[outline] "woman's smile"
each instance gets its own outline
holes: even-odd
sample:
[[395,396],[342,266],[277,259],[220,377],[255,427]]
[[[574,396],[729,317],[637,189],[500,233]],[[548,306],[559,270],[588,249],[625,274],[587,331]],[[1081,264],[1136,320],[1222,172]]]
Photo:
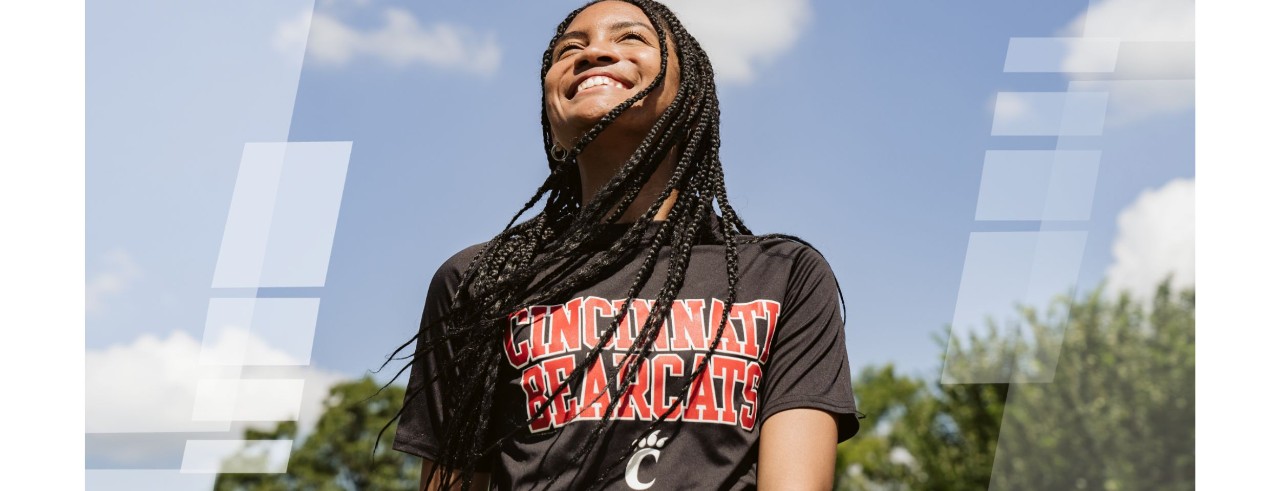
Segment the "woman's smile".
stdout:
[[601,75],[590,77],[577,86],[575,94],[580,94],[595,89],[615,89],[626,90],[627,88],[622,83],[607,76]]

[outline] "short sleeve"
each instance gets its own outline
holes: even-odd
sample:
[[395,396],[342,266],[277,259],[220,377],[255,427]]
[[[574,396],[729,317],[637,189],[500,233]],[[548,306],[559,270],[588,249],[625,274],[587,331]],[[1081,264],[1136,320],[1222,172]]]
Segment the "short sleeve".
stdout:
[[[447,428],[444,387],[450,379],[446,371],[451,353],[450,346],[442,343],[430,351],[423,351],[429,341],[438,338],[443,332],[443,325],[440,321],[444,316],[461,281],[462,274],[471,258],[480,251],[481,243],[458,252],[438,268],[430,283],[424,305],[404,402],[404,407],[391,448],[434,461],[441,452]],[[484,470],[485,464],[481,463],[480,470]]]
[[787,283],[775,336],[771,344],[762,382],[761,422],[779,411],[797,408],[812,408],[827,411],[836,417],[838,428],[838,441],[844,441],[857,433],[859,426],[846,347],[839,295],[834,274],[825,259],[812,248],[802,247],[797,252]]
[[440,450],[445,429],[444,393],[440,375],[449,355],[447,347],[442,346],[430,352],[423,351],[427,341],[439,335],[442,331],[439,321],[448,306],[451,294],[448,262],[435,273],[428,289],[406,390],[404,409],[399,422],[393,443],[394,449],[434,461]]

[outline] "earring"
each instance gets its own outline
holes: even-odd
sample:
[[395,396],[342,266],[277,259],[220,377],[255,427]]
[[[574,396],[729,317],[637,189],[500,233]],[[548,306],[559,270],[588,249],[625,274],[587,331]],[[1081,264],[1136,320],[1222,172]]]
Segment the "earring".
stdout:
[[569,154],[569,150],[561,148],[558,143],[553,143],[551,151],[551,155],[552,159],[558,162],[564,162],[568,158]]

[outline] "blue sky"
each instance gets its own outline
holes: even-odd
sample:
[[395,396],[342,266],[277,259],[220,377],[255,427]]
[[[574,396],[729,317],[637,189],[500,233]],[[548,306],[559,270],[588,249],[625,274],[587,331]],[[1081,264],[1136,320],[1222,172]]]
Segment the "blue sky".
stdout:
[[[244,145],[250,142],[351,141],[351,153],[324,287],[262,289],[258,297],[320,297],[310,366],[337,376],[355,377],[374,367],[416,329],[429,277],[454,251],[492,236],[534,191],[546,170],[540,147],[538,68],[540,56],[556,24],[577,2],[430,3],[322,0],[314,6],[307,57],[289,29],[312,10],[312,2],[134,2],[87,3],[86,242],[87,296],[86,349],[92,353],[135,344],[145,335],[172,342],[175,331],[201,340],[210,297],[255,294],[210,288]],[[940,351],[930,335],[944,334],[955,310],[970,233],[1053,228],[1088,232],[1077,278],[1084,289],[1097,284],[1112,264],[1118,217],[1143,194],[1179,178],[1194,178],[1194,105],[1189,101],[1126,102],[1120,90],[1112,91],[1105,129],[1097,137],[992,136],[994,101],[998,92],[1066,91],[1071,79],[1059,73],[1008,73],[1003,70],[1011,37],[1057,37],[1090,6],[1087,0],[954,2],[797,0],[773,4],[790,15],[738,13],[724,26],[701,20],[741,66],[720,74],[723,150],[730,199],[754,231],[794,233],[814,243],[834,267],[847,299],[848,349],[854,369],[890,362],[922,376],[938,377]],[[1051,150],[1059,147],[1102,151],[1089,219],[1066,224],[976,221],[974,214],[987,150]],[[400,37],[386,35],[390,14],[413,20],[421,34],[454,33],[462,44],[452,56],[388,54]],[[1112,16],[1123,16],[1127,0],[1099,0]]]

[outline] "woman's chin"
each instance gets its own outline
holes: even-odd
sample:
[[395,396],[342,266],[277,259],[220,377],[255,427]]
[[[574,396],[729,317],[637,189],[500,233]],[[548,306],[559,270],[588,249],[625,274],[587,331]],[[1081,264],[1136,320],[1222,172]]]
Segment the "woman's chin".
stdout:
[[[656,119],[656,115],[652,115],[640,104],[627,109],[608,125],[599,137],[604,136],[612,138],[620,137],[624,135],[637,135],[641,137],[650,130]],[[602,105],[592,107],[581,107],[567,115],[563,126],[569,128],[573,135],[583,135],[601,121],[616,105]]]

